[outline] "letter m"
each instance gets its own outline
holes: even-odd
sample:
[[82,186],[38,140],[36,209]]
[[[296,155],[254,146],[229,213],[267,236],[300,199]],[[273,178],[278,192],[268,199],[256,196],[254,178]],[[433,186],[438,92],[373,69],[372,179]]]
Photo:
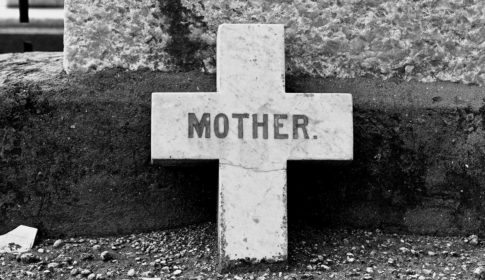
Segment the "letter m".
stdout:
[[194,138],[194,128],[199,138],[202,138],[205,129],[205,138],[210,138],[210,114],[208,113],[204,113],[200,121],[196,117],[195,113],[188,113],[188,137],[190,138]]

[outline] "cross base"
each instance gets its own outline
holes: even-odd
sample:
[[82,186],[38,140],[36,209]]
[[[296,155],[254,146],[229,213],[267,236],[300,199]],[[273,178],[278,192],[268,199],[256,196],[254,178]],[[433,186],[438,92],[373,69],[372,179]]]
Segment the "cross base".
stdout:
[[250,263],[255,263],[265,260],[269,262],[282,261],[287,260],[287,246],[288,242],[287,231],[286,182],[286,165],[276,169],[262,170],[221,162],[219,164],[219,195],[218,228],[219,254],[219,262],[224,264],[232,261],[243,260]]

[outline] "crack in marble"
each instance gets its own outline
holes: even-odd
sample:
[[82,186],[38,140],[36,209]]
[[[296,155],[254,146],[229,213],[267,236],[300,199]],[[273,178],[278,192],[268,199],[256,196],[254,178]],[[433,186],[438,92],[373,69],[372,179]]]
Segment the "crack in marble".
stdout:
[[229,163],[223,162],[218,163],[221,165],[225,165],[229,166],[242,168],[246,170],[251,170],[255,172],[267,173],[268,172],[286,171],[286,168],[269,169],[267,170],[262,169],[255,167],[249,167],[239,164]]

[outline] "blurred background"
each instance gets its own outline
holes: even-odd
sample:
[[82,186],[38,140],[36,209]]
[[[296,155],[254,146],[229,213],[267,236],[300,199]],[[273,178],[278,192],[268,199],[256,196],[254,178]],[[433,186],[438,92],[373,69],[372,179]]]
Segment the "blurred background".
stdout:
[[64,0],[0,0],[0,53],[22,52],[35,51],[63,51],[63,13]]

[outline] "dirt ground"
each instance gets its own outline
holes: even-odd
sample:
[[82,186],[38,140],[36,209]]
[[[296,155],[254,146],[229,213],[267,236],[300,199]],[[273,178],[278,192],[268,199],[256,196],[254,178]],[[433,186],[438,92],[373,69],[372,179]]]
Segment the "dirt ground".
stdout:
[[279,266],[261,266],[256,272],[246,269],[231,270],[220,273],[217,267],[217,239],[216,226],[213,222],[178,229],[103,238],[72,238],[61,240],[40,240],[30,252],[21,255],[3,254],[0,258],[0,279],[195,279],[370,279],[480,279],[485,261],[485,246],[475,237],[438,237],[384,233],[378,229],[371,231],[319,228],[304,226],[293,227],[290,231],[289,261],[287,265]]

